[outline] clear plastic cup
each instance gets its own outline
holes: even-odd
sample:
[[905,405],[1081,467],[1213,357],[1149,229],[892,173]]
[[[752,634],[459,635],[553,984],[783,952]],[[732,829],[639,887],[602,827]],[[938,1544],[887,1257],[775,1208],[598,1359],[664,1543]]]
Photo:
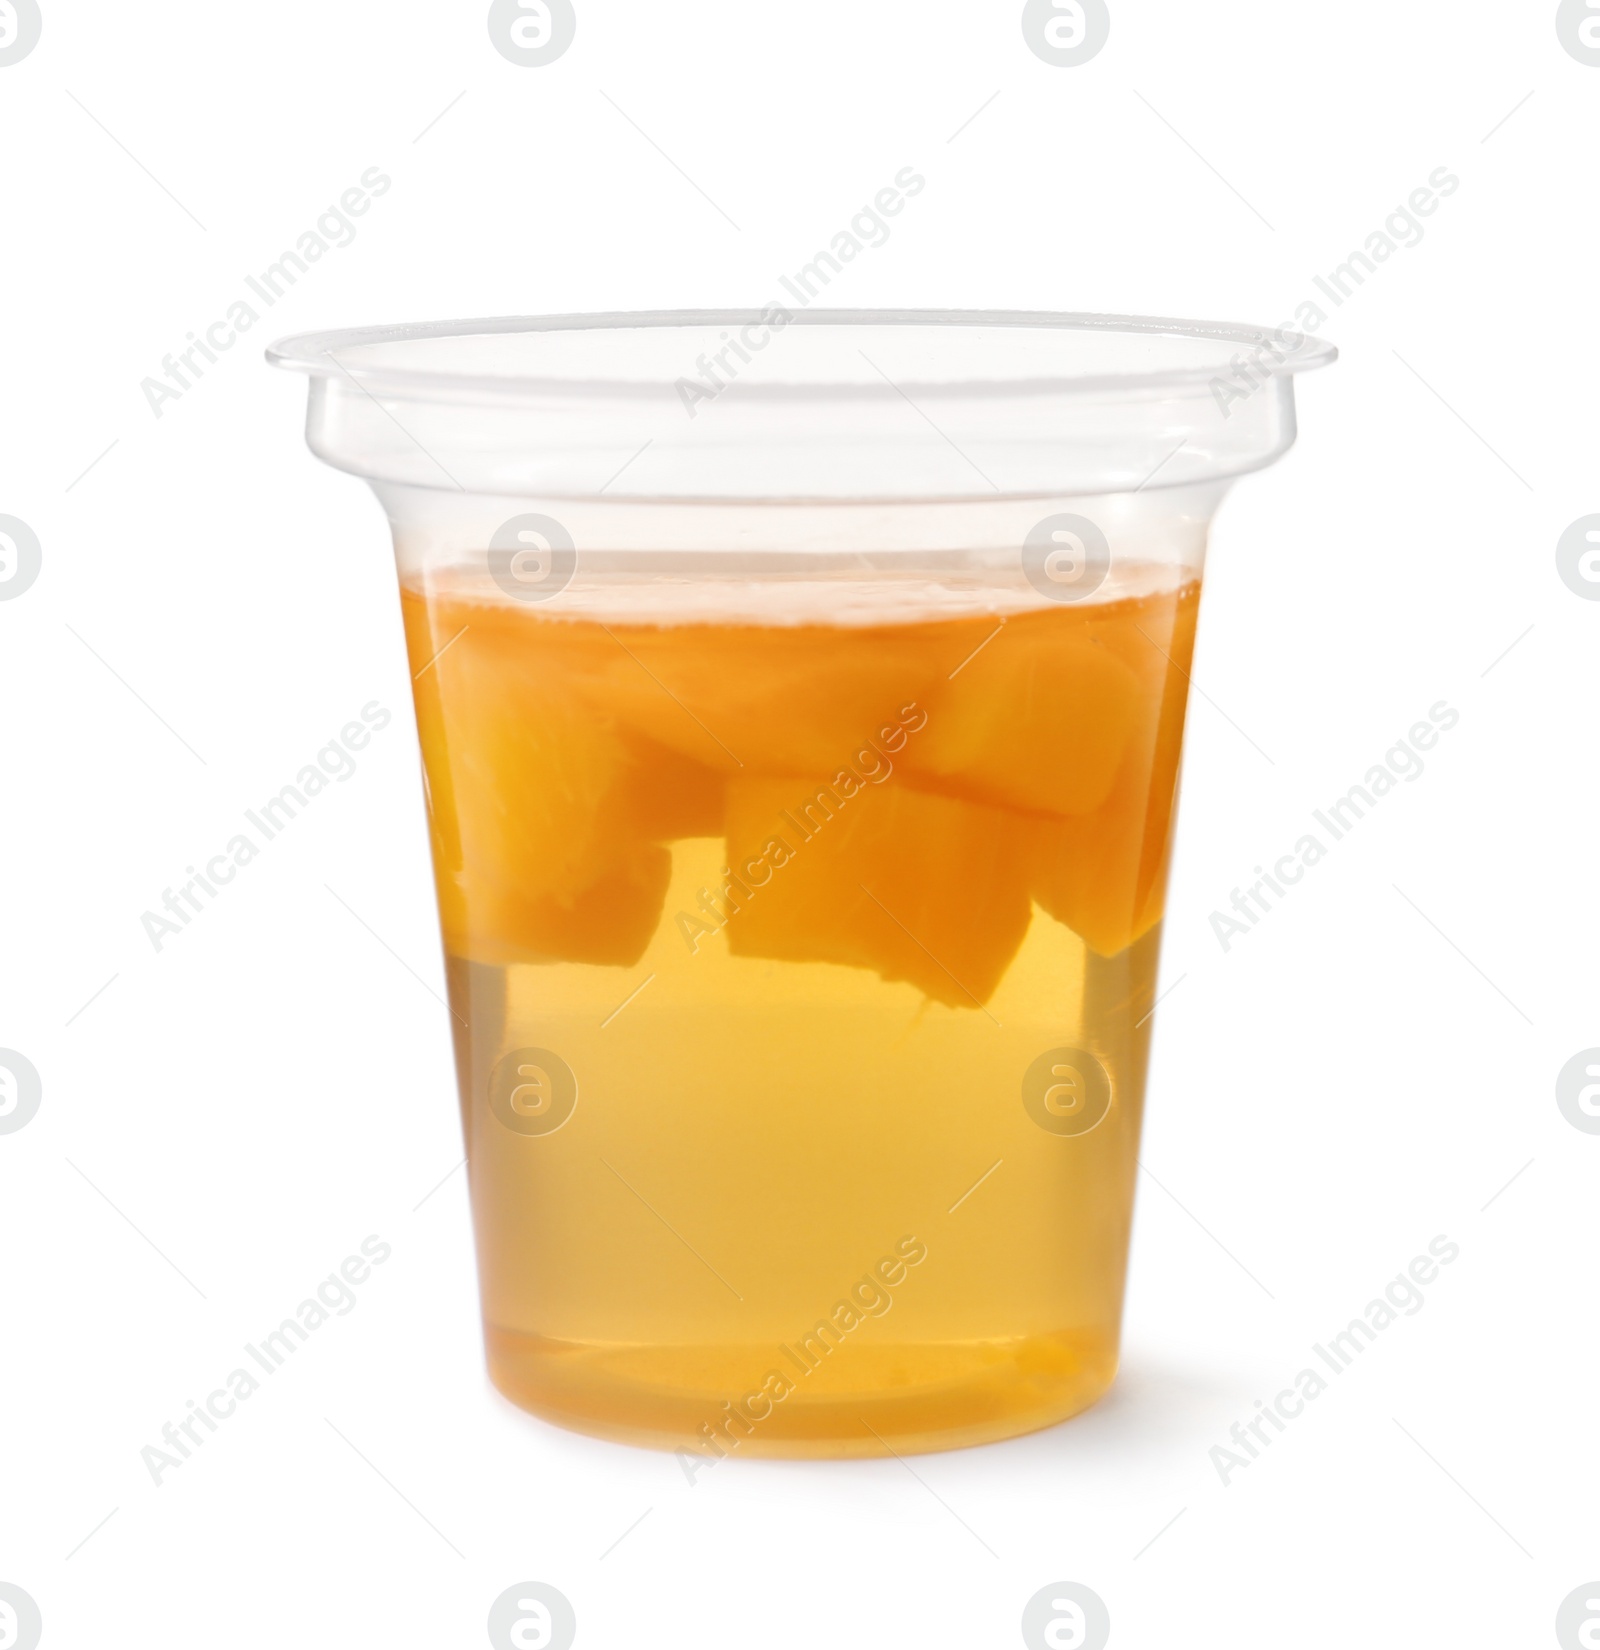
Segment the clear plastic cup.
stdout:
[[676,1450],[691,1477],[733,1455],[878,1455],[976,1443],[1052,1424],[1090,1405],[1113,1380],[1187,684],[1208,526],[1232,479],[1275,460],[1294,439],[1293,374],[1334,358],[1315,340],[1255,328],[1071,315],[805,312],[768,311],[516,319],[339,332],[282,341],[269,358],[310,375],[309,441],[318,456],[369,481],[392,525],[422,747],[492,1379],[518,1405],[574,1429]]

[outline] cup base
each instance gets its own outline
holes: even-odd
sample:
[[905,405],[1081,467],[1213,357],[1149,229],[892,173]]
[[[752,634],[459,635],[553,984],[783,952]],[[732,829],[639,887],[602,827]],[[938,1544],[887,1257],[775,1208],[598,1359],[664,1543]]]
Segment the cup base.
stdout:
[[1090,1407],[1110,1388],[1118,1365],[1115,1340],[1102,1332],[1081,1330],[1007,1340],[847,1348],[809,1365],[789,1348],[624,1346],[559,1342],[491,1327],[485,1328],[489,1375],[500,1392],[519,1407],[568,1430],[642,1447],[685,1452],[689,1478],[729,1457],[838,1459],[926,1453],[995,1442],[1055,1425]]

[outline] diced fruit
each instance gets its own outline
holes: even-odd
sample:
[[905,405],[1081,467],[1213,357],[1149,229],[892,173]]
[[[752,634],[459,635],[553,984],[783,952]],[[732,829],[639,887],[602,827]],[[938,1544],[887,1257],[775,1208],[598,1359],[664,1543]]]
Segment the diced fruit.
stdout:
[[1098,820],[1062,819],[1037,822],[1034,843],[1033,895],[1043,909],[1072,930],[1095,952],[1111,957],[1129,945],[1158,918],[1159,910],[1145,921],[1147,901],[1140,897],[1140,867],[1144,845],[1136,834],[1125,838],[1105,836]]
[[568,960],[626,966],[640,958],[659,922],[671,868],[667,842],[724,835],[735,875],[752,883],[727,931],[734,955],[834,962],[870,969],[957,1007],[987,1001],[1021,942],[1033,900],[1100,953],[1117,954],[1160,919],[1198,585],[1115,600],[1013,613],[1000,628],[982,615],[875,626],[606,623],[433,589],[403,589],[443,926],[451,953],[481,963]]
[[678,752],[637,739],[627,740],[628,762],[622,781],[622,805],[638,834],[653,842],[724,835],[725,785],[724,775]]
[[[625,965],[637,961],[657,923],[670,874],[670,856],[635,822],[628,800],[630,786],[660,800],[664,812],[692,813],[685,763],[668,756],[672,784],[658,787],[642,775],[639,755],[573,698],[531,650],[508,651],[489,625],[453,644],[430,628],[426,609],[408,599],[406,613],[442,924],[448,951],[479,962],[567,960]],[[709,818],[715,805],[697,804]]]
[[941,672],[912,627],[848,628],[685,625],[665,627],[611,624],[562,627],[568,634],[552,636],[575,688],[599,715],[723,773],[833,773],[900,720],[902,708],[919,698]]
[[447,948],[474,961],[500,964],[560,961],[631,967],[641,959],[658,924],[671,874],[671,854],[664,846],[644,845],[629,847],[583,891],[568,898],[527,896],[511,878],[490,886],[475,878],[462,890],[454,933],[444,896],[441,900]]
[[1026,857],[1028,825],[996,810],[908,788],[896,780],[845,791],[789,779],[733,779],[728,785],[728,864],[747,892],[729,886],[728,946],[734,956],[837,963],[874,970],[886,980],[907,982],[940,1003],[959,1008],[979,1007],[989,1000],[1026,933],[1030,917]]
[[1134,642],[1128,643],[1130,659],[1142,665],[1141,714],[1110,795],[1093,815],[1037,823],[1033,849],[1033,894],[1043,909],[1075,931],[1096,953],[1115,956],[1155,925],[1162,917],[1188,687],[1187,670],[1195,634],[1196,604],[1192,596],[1179,603],[1160,647],[1150,642],[1148,658],[1141,659]]
[[1043,813],[1074,816],[1091,813],[1106,799],[1140,712],[1141,684],[1135,672],[1096,637],[1064,628],[1056,613],[1030,613],[1013,618],[931,699],[927,725],[905,755],[906,771],[933,778],[977,799]]

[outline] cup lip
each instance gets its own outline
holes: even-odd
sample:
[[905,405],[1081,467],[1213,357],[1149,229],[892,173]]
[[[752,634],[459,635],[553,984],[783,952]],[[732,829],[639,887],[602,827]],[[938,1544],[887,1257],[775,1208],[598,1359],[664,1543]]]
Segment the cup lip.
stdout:
[[[496,375],[338,360],[339,352],[368,346],[509,333],[720,327],[773,323],[774,306],[758,309],[623,311],[499,317],[347,328],[298,333],[277,340],[264,351],[269,364],[322,380],[345,379],[367,393],[375,389],[447,399],[482,394],[497,400],[565,396],[610,398],[675,393],[675,380],[664,377],[601,380],[531,374]],[[1023,328],[1199,339],[1283,353],[1251,364],[1262,377],[1286,378],[1330,364],[1338,358],[1337,347],[1292,328],[1128,315],[1046,311],[930,309],[807,309],[789,314],[782,326]],[[1210,386],[1219,369],[1213,364],[1097,374],[951,378],[917,377],[881,382],[733,383],[739,398],[786,401],[903,395],[907,386],[952,398],[1157,392]]]

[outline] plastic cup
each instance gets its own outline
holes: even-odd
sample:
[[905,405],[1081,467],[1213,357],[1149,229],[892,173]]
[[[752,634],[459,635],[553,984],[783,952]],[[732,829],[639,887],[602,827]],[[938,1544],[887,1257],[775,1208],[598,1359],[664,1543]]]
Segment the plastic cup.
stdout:
[[1084,315],[788,312],[551,317],[351,331],[285,340],[269,358],[310,375],[309,443],[321,458],[370,482],[394,529],[452,1009],[490,1375],[514,1402],[565,1427],[677,1451],[690,1478],[732,1456],[903,1453],[993,1440],[1055,1423],[1092,1403],[1113,1381],[1191,651],[1209,522],[1233,478],[1274,461],[1294,440],[1293,374],[1334,358],[1316,340],[1253,328]]

